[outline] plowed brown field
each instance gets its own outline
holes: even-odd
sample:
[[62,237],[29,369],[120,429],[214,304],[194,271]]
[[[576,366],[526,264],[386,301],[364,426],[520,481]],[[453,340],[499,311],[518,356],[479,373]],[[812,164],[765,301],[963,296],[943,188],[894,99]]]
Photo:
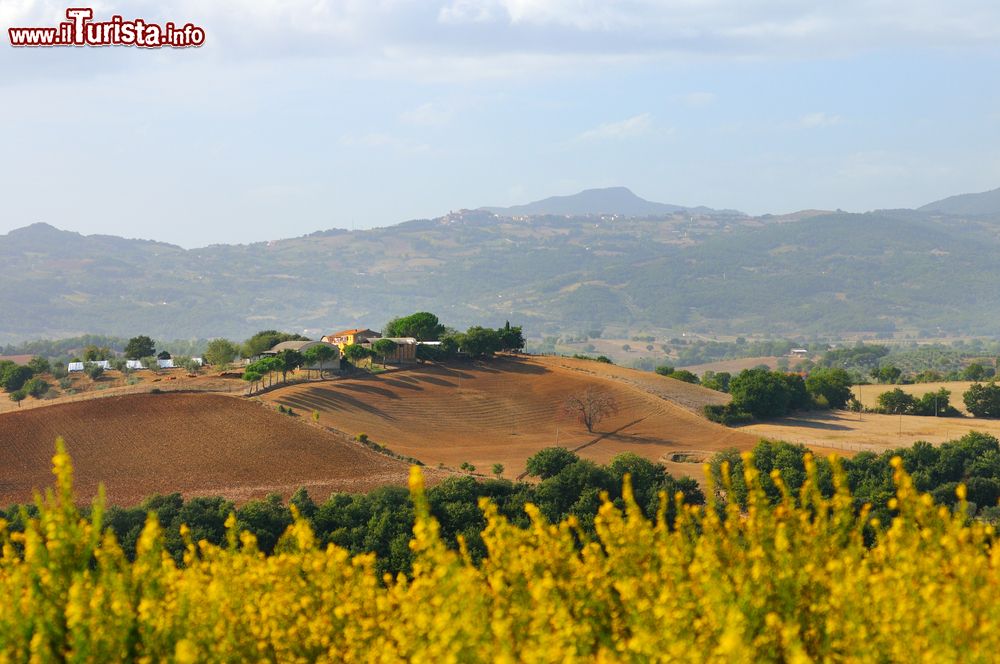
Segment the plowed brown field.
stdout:
[[[505,465],[505,477],[516,477],[524,471],[526,459],[538,450],[555,444],[578,450],[580,455],[602,463],[621,451],[633,451],[650,459],[663,461],[673,473],[701,477],[701,464],[673,462],[674,454],[689,453],[691,459],[706,458],[716,451],[733,447],[749,450],[759,438],[711,423],[698,414],[706,403],[726,403],[728,395],[653,374],[595,362],[557,357],[503,358],[487,362],[449,365],[424,365],[376,376],[290,386],[263,395],[263,401],[290,406],[305,417],[318,411],[321,423],[352,436],[362,432],[398,453],[413,456],[433,467],[440,463],[455,468],[466,461],[476,466],[478,472],[489,473],[494,462]],[[584,391],[589,385],[611,393],[619,404],[619,414],[597,425],[595,434],[560,413],[567,396]]]
[[163,393],[109,397],[0,414],[0,505],[31,500],[32,489],[52,486],[51,462],[56,436],[64,437],[74,463],[77,493],[83,501],[93,496],[100,481],[106,486],[109,503],[132,505],[153,493],[181,492],[186,495],[221,495],[239,501],[276,492],[287,496],[303,485],[317,498],[324,499],[332,490],[365,491],[384,484],[406,484],[408,465],[375,453],[297,418],[285,416],[254,402],[224,395]]

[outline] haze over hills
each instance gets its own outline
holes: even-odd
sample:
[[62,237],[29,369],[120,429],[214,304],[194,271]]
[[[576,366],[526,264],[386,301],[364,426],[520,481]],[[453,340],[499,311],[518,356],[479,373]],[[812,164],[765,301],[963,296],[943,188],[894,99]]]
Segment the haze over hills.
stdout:
[[[245,337],[260,329],[278,328],[317,336],[335,327],[380,326],[391,317],[419,310],[435,311],[450,326],[522,324],[530,334],[578,333],[601,328],[627,335],[630,330],[689,331],[717,334],[836,335],[853,333],[972,334],[993,335],[1000,326],[1000,271],[993,267],[1000,248],[1000,213],[967,215],[900,210],[854,214],[829,212],[755,217],[692,209],[652,215],[636,216],[509,215],[474,209],[372,230],[328,230],[303,237],[244,245],[217,245],[189,250],[160,242],[82,235],[38,223],[0,237],[0,343],[92,333],[128,336],[142,332],[163,339]],[[615,190],[625,203],[632,196]]]
[[636,195],[628,187],[615,187],[588,189],[573,195],[563,196],[554,196],[526,204],[509,207],[486,207],[480,208],[499,215],[513,216],[561,215],[566,216],[607,215],[618,215],[635,217],[644,216],[666,215],[688,211],[703,214],[720,213],[742,215],[743,213],[733,210],[718,211],[702,206],[692,208],[676,205],[648,201]]
[[957,215],[995,215],[1000,214],[1000,187],[987,192],[956,195],[924,205],[919,210],[926,212],[933,212]]

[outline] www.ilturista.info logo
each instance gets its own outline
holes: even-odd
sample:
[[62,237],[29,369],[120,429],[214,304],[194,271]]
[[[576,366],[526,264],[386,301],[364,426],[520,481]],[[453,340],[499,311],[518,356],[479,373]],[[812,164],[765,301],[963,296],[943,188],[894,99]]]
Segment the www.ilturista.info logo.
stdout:
[[134,46],[148,48],[170,47],[174,48],[199,47],[203,45],[206,37],[204,28],[188,23],[180,27],[171,21],[162,25],[141,19],[125,20],[117,14],[106,21],[93,21],[93,10],[89,8],[70,8],[65,11],[68,20],[55,27],[34,27],[8,28],[11,46],[18,47],[91,46]]

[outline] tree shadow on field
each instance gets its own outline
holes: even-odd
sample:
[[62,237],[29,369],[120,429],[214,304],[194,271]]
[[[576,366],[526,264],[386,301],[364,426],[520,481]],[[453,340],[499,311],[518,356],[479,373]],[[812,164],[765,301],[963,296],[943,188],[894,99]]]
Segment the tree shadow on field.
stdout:
[[455,387],[457,383],[450,381],[437,378],[429,376],[422,376],[419,380],[430,384],[437,385],[443,387]]
[[280,400],[283,405],[306,410],[327,411],[338,411],[359,410],[387,420],[395,420],[393,416],[363,400],[354,396],[342,392],[319,388],[312,388]]
[[418,379],[422,379],[429,375],[443,375],[448,377],[452,377],[465,379],[472,378],[473,375],[454,366],[438,364],[432,365],[424,365],[419,368],[413,369],[407,372]]
[[493,371],[508,373],[512,373],[534,375],[538,375],[552,372],[548,368],[535,363],[528,362],[519,358],[507,357],[495,361],[495,366],[499,368]]
[[613,433],[606,436],[605,440],[643,445],[674,445],[678,443],[668,438],[618,433]]
[[825,420],[826,419],[810,419],[795,417],[786,417],[765,422],[769,423],[816,429],[842,431],[850,431],[851,427]]
[[413,380],[405,381],[397,379],[391,379],[387,378],[382,380],[383,383],[397,388],[418,391],[423,391],[423,388],[419,386],[418,381]]
[[337,387],[337,392],[346,391],[366,393],[366,394],[382,396],[389,399],[398,400],[402,398],[392,391],[387,389],[371,385],[354,383],[356,384],[344,384]]

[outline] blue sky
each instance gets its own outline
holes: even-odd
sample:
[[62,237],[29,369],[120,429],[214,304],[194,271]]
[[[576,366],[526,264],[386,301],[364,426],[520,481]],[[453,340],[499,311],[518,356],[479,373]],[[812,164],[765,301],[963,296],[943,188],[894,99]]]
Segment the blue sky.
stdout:
[[94,3],[95,14],[204,25],[208,43],[200,49],[147,51],[131,48],[12,49],[5,38],[7,26],[55,25],[66,6],[43,0],[4,0],[0,5],[0,119],[6,127],[0,174],[0,233],[40,220],[73,231],[158,239],[187,246],[276,239],[328,228],[366,228],[483,205],[508,205],[597,186],[623,185],[653,201],[778,213],[811,207],[853,210],[917,206],[943,196],[1000,187],[1000,4],[975,0],[798,2],[791,0],[629,0],[252,0]]

